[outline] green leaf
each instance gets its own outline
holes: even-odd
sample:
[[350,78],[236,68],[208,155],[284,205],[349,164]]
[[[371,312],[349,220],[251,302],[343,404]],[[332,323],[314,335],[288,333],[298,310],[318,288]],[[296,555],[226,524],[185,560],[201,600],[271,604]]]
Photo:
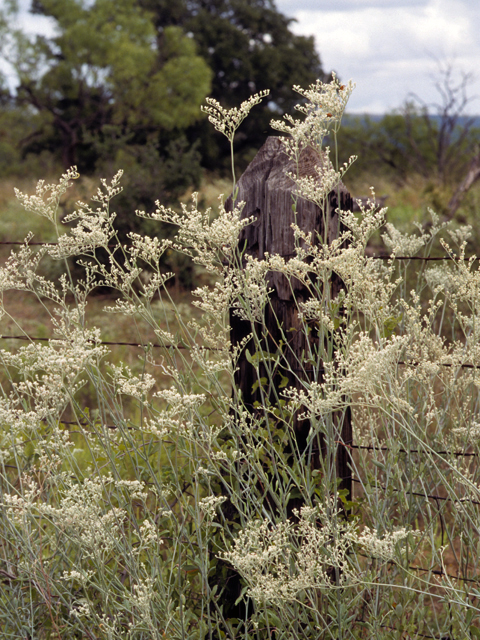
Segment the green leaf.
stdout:
[[281,381],[279,385],[278,386],[279,389],[285,388],[289,383],[288,377],[281,375]]
[[261,384],[262,388],[266,385],[268,381],[266,377],[261,377],[260,380],[255,381],[253,385],[252,386],[252,393],[253,393],[258,389]]
[[270,623],[271,624],[280,629],[282,629],[283,626],[281,621],[278,616],[274,614],[271,610],[270,610],[266,612]]
[[199,570],[197,565],[183,565],[183,570],[189,572],[197,571]]
[[390,337],[395,329],[401,321],[403,317],[403,313],[398,316],[392,316],[388,318],[384,321],[384,334],[386,338]]
[[248,586],[244,586],[239,596],[235,602],[235,606],[239,604],[240,601],[242,601],[244,596],[247,592],[249,587]]

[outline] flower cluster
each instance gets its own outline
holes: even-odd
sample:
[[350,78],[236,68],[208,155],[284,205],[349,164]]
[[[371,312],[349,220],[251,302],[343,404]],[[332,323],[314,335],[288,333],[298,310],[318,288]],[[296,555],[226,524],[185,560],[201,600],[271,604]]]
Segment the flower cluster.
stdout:
[[45,217],[52,222],[56,222],[56,218],[60,199],[71,185],[71,180],[78,179],[79,177],[76,167],[72,167],[62,176],[58,184],[47,184],[42,180],[38,181],[36,189],[36,194],[33,196],[29,196],[16,189],[15,192],[17,198],[24,208],[28,211]]
[[241,103],[239,108],[235,107],[231,109],[224,108],[217,100],[210,98],[206,98],[207,106],[201,106],[202,111],[208,115],[208,119],[215,129],[232,141],[236,131],[240,125],[245,119],[253,107],[261,102],[264,98],[268,96],[270,92],[269,90],[264,90],[252,96],[247,100]]
[[366,553],[375,558],[378,558],[384,561],[392,561],[401,557],[400,546],[401,542],[407,540],[409,535],[419,535],[419,532],[409,532],[404,527],[390,532],[385,533],[382,537],[378,537],[377,533],[366,526],[357,539],[358,544],[365,549]]
[[[240,231],[254,220],[251,218],[241,218],[244,203],[238,203],[231,211],[227,211],[221,195],[218,215],[213,218],[211,210],[201,211],[198,206],[198,193],[193,193],[192,198],[192,203],[190,207],[182,203],[182,213],[178,213],[172,209],[164,206],[157,202],[157,209],[154,213],[136,212],[142,217],[171,224],[178,227],[177,242],[167,245],[189,256],[195,261],[214,273],[218,273],[224,260],[231,257],[233,249],[237,244]],[[144,251],[141,258],[145,259]],[[139,245],[138,239],[134,240]]]
[[411,234],[403,234],[388,222],[385,226],[387,233],[382,235],[382,238],[387,248],[393,253],[403,256],[415,256],[419,250],[424,247],[429,237],[426,233],[419,236]]
[[344,163],[340,170],[335,170],[331,162],[329,154],[329,148],[327,147],[323,155],[323,163],[315,166],[315,176],[298,176],[293,173],[287,173],[291,180],[296,183],[298,196],[314,203],[323,210],[325,206],[325,201],[329,194],[339,186],[343,177],[356,159],[356,156],[351,156],[348,161]]
[[113,480],[94,477],[85,479],[82,484],[70,481],[61,498],[59,507],[37,499],[40,494],[40,487],[30,483],[32,489],[22,495],[15,495],[5,496],[5,507],[14,511],[17,522],[22,522],[23,526],[28,526],[27,522],[21,520],[21,516],[34,511],[54,524],[58,530],[67,532],[70,539],[74,540],[78,543],[86,557],[92,557],[100,561],[115,548],[121,529],[121,525],[125,512],[120,508],[110,507],[105,503],[104,486]]
[[304,117],[297,120],[288,114],[284,115],[284,120],[271,120],[271,127],[285,134],[289,137],[282,140],[287,154],[297,162],[300,151],[304,146],[311,146],[322,153],[323,143],[326,135],[331,128],[338,130],[347,102],[354,88],[354,84],[350,81],[347,85],[341,84],[334,73],[331,83],[324,83],[318,80],[307,89],[297,86],[293,88],[305,99],[304,103],[296,105],[296,109],[302,113]]
[[367,553],[384,561],[401,559],[400,542],[408,537],[408,533],[404,528],[389,533],[380,538],[372,531],[367,528],[359,535],[355,523],[344,520],[329,498],[325,504],[314,507],[303,507],[295,513],[297,524],[290,520],[273,524],[264,519],[249,523],[237,536],[230,551],[223,553],[221,557],[231,563],[249,585],[248,595],[261,604],[278,604],[295,600],[300,592],[352,585],[361,580],[360,570],[352,562],[351,557],[353,546],[360,547]]
[[117,395],[118,394],[128,395],[145,402],[148,394],[155,384],[156,380],[151,374],[145,373],[140,377],[134,375],[129,367],[125,365],[116,366],[112,364],[112,376]]

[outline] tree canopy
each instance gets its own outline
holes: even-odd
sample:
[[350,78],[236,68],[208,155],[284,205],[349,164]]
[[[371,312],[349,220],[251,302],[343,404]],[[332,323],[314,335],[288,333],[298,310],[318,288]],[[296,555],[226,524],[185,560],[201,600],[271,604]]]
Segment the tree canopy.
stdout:
[[296,100],[291,90],[293,84],[307,84],[325,76],[312,37],[297,36],[290,29],[293,20],[281,14],[276,8],[273,0],[179,0],[175,3],[165,0],[139,0],[142,5],[150,11],[159,32],[168,25],[179,25],[196,40],[199,53],[207,62],[214,73],[211,96],[229,106],[233,106],[246,99],[253,93],[270,88],[276,106],[284,111],[291,109]]
[[96,0],[92,3],[85,0],[35,0],[31,10],[55,19],[55,35],[49,39],[44,36],[29,37],[18,31],[13,33],[9,56],[18,75],[17,99],[20,104],[28,104],[44,116],[42,130],[38,132],[37,145],[56,144],[61,147],[65,166],[91,162],[86,148],[92,149],[92,137],[101,136],[105,127],[115,126],[122,135],[127,134],[137,142],[145,143],[151,133],[160,130],[184,129],[200,117],[199,107],[210,90],[211,72],[203,58],[197,54],[194,41],[173,25],[165,29],[161,40],[156,37],[156,29],[150,13],[138,6],[137,0]]
[[312,38],[297,36],[290,31],[292,20],[279,13],[272,0],[97,0],[32,0],[31,11],[54,19],[55,31],[53,37],[33,36],[11,29],[2,46],[4,55],[11,61],[18,75],[17,102],[41,114],[41,126],[28,139],[29,150],[61,149],[63,165],[78,164],[81,169],[94,170],[96,162],[113,143],[117,146],[155,144],[166,147],[186,134],[190,143],[198,141],[204,165],[218,168],[222,155],[228,155],[222,141],[201,117],[200,105],[209,94],[227,107],[235,106],[257,91],[270,88],[272,100],[254,113],[238,137],[237,148],[248,159],[268,135],[268,124],[271,116],[290,111],[298,99],[292,91],[293,83],[305,85],[325,76]]
[[[305,87],[317,79],[326,80],[313,37],[296,36],[291,30],[293,20],[281,14],[276,8],[273,0],[177,0],[174,4],[169,0],[139,0],[144,8],[150,11],[159,34],[169,25],[179,26],[195,40],[200,54],[213,72],[211,96],[227,107],[236,106],[254,93],[267,89],[271,90],[271,101],[264,103],[256,109],[242,127],[236,141],[236,150],[248,160],[271,132],[269,126],[270,117],[292,111],[299,98],[292,90],[294,83]],[[209,166],[218,163],[219,149],[222,149],[223,140],[211,131],[207,123],[195,127],[195,134],[204,140],[203,150],[205,163]]]

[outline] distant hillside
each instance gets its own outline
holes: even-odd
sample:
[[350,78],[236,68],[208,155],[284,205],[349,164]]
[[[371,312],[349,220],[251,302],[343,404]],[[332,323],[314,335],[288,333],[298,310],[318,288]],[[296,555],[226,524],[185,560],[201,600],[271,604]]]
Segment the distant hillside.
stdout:
[[[370,119],[368,120],[375,122],[380,122],[385,116],[391,114],[352,114],[346,113],[343,120],[345,124],[350,124],[364,120]],[[473,128],[480,128],[480,115],[475,116],[463,116],[458,119],[458,125],[463,126],[468,122],[473,120]],[[435,121],[441,121],[441,116],[431,114],[430,118]]]

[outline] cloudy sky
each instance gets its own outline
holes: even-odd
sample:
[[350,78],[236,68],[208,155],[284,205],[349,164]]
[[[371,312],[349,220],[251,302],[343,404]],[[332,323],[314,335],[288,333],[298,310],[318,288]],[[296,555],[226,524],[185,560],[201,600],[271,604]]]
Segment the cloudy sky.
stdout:
[[[473,77],[469,84],[469,96],[479,96],[468,105],[468,112],[476,115],[480,114],[480,0],[276,0],[276,6],[282,13],[297,20],[291,27],[296,33],[314,36],[325,70],[335,70],[342,80],[353,79],[357,85],[349,105],[349,112],[380,114],[401,106],[410,93],[415,93],[428,105],[439,101],[439,95],[434,87],[435,79],[439,79],[439,69],[450,65],[458,82],[462,73],[472,73]],[[21,26],[29,32],[49,32],[49,25],[42,17],[30,15],[24,10],[21,15]],[[20,6],[27,8],[30,0],[20,0]]]
[[383,113],[400,106],[412,91],[428,104],[438,102],[439,96],[433,84],[439,76],[439,69],[451,66],[458,82],[462,72],[475,74],[470,83],[469,96],[479,95],[479,99],[471,102],[467,111],[476,114],[480,113],[480,0],[276,0],[276,5],[283,14],[298,19],[291,28],[298,34],[313,35],[326,72],[334,69],[342,80],[354,80],[357,86],[350,100],[349,112]]
[[439,68],[452,67],[457,82],[462,72],[475,74],[470,82],[469,96],[479,96],[467,109],[472,115],[480,113],[480,0],[276,0],[277,7],[283,14],[298,19],[291,27],[298,34],[314,36],[325,70],[335,70],[342,80],[354,79],[357,86],[351,98],[348,111],[353,112],[384,113],[400,106],[412,91],[428,104],[438,102],[439,96],[434,87],[435,79],[439,77]]

